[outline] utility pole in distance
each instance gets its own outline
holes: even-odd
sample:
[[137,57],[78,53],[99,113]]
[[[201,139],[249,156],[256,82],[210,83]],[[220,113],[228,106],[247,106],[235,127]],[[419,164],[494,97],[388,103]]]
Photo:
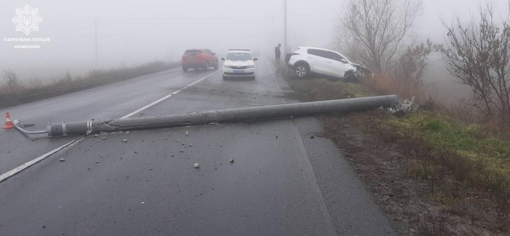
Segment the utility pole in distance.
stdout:
[[287,53],[286,51],[287,47],[287,0],[284,0],[284,35],[283,50],[284,60],[285,60]]
[[98,61],[98,47],[97,30],[97,15],[95,18],[95,54],[96,68],[100,67],[99,66]]

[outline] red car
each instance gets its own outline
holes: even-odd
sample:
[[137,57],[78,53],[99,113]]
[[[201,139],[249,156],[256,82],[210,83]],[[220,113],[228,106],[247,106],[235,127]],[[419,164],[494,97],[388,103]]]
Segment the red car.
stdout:
[[191,49],[185,51],[182,57],[182,68],[184,72],[187,72],[189,68],[196,68],[194,69],[202,68],[206,70],[210,67],[214,67],[214,69],[218,69],[218,59],[215,53],[214,53],[208,49]]

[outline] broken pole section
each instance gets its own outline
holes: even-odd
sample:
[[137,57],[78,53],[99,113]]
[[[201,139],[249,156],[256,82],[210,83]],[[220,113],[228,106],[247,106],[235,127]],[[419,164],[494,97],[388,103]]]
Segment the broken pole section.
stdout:
[[298,117],[332,113],[339,113],[358,112],[372,110],[382,107],[389,108],[399,104],[398,96],[394,95],[346,99],[323,101],[275,105],[242,108],[211,111],[195,112],[183,114],[163,116],[122,119],[118,119],[107,121],[89,121],[55,124],[49,124],[47,128],[48,136],[53,137],[61,136],[82,135],[97,132],[110,132],[122,130],[152,129],[185,126],[201,125],[213,123],[222,123],[274,119],[281,118]]

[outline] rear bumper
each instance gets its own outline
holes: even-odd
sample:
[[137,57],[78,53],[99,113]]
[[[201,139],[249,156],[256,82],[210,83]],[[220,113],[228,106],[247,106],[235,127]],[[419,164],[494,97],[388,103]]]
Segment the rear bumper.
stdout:
[[201,61],[197,62],[182,62],[182,67],[185,68],[202,68],[206,66],[206,62],[204,61]]

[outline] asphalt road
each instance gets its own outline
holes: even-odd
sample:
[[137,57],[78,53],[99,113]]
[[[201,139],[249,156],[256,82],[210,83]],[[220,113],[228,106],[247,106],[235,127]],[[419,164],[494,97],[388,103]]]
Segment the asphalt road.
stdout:
[[[0,235],[395,235],[390,220],[383,214],[345,159],[331,141],[317,136],[322,130],[315,118],[301,118],[140,131],[91,136],[0,183]],[[211,70],[183,72],[179,69],[170,70],[72,94],[7,109],[14,118],[38,125],[33,129],[42,128],[49,122],[120,118],[130,114],[134,117],[285,103],[284,92],[288,88],[284,81],[273,74],[274,68],[262,59],[258,64],[255,81],[223,81],[220,72]],[[74,138],[44,139],[31,140],[13,130],[1,130],[0,135],[0,175],[68,142]],[[140,112],[133,112],[169,94],[173,96]],[[199,163],[200,168],[195,168],[194,163]]]

